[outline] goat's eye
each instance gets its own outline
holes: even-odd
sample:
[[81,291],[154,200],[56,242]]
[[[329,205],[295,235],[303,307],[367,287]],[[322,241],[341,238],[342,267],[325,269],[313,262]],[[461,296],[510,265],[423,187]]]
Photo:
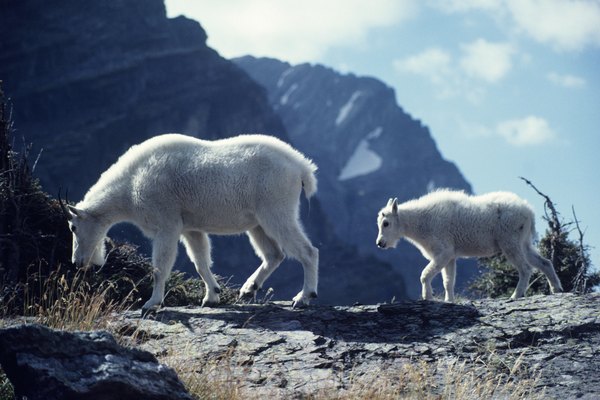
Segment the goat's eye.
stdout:
[[382,225],[385,229],[387,227],[389,226],[389,222],[388,221],[384,221]]

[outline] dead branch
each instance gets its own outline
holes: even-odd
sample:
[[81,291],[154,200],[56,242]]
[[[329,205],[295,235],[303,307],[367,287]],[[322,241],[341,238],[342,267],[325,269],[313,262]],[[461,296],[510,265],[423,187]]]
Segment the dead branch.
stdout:
[[[559,249],[560,245],[560,239],[563,233],[563,226],[560,220],[559,215],[552,201],[549,196],[543,193],[529,180],[523,177],[519,177],[528,185],[536,191],[539,195],[543,197],[545,201],[544,206],[546,218],[545,218],[549,225],[550,231],[550,239],[551,261],[556,269],[559,265],[559,257],[562,249]],[[548,216],[548,210],[550,210],[551,216]]]
[[[529,180],[523,177],[518,177],[537,192],[545,200],[544,204],[546,219],[548,222],[552,231],[557,232],[562,231],[562,223],[560,222],[559,215],[552,201],[549,196],[543,193]],[[548,216],[548,210],[550,210],[551,216]]]
[[577,262],[578,266],[578,270],[573,280],[573,289],[575,292],[584,293],[587,285],[586,272],[589,268],[589,260],[586,254],[586,247],[583,241],[584,237],[584,233],[581,229],[576,215],[574,206],[572,206],[572,210],[574,221],[575,226],[578,233],[578,257]]

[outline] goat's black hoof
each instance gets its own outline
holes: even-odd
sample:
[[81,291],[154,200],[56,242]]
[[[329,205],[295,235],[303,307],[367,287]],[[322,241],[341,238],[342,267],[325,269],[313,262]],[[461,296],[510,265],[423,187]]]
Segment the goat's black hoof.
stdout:
[[217,307],[219,304],[219,302],[215,301],[203,301],[202,303],[202,307],[210,307],[208,308]]
[[304,309],[308,307],[309,305],[309,303],[303,300],[293,300],[292,305],[292,309]]
[[239,300],[246,301],[250,301],[256,298],[256,292],[241,292],[240,290],[238,297]]
[[245,290],[241,289],[239,292],[239,297],[238,295],[239,300],[248,301],[254,300],[256,299],[256,295],[259,289],[258,285],[255,283],[251,286],[250,290]]
[[156,316],[157,310],[157,308],[153,308],[155,307],[151,308],[142,308],[141,311],[141,317],[142,319],[146,319],[153,316]]

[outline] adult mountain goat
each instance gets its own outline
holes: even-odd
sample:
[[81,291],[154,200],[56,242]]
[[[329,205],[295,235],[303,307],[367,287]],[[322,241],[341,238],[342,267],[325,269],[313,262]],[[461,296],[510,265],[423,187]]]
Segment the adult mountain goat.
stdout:
[[446,190],[440,190],[428,194],[418,199],[399,204],[397,199],[390,199],[378,216],[378,224],[379,232],[376,244],[383,249],[395,247],[400,238],[405,237],[420,250],[424,257],[430,261],[421,273],[422,298],[428,300],[433,298],[431,283],[433,277],[441,271],[445,290],[445,301],[454,302],[454,289],[457,257],[480,257],[503,253],[509,261],[518,269],[519,281],[511,298],[523,297],[527,288],[532,271],[531,267],[537,268],[545,274],[553,293],[562,291],[562,286],[550,261],[542,257],[532,245],[535,232],[533,211],[529,204],[514,194],[505,192],[497,192],[476,196],[470,196],[462,192]]
[[305,305],[317,295],[318,267],[318,251],[307,238],[299,222],[299,197],[303,189],[308,199],[316,192],[315,165],[292,147],[273,137],[261,135],[244,135],[216,141],[206,141],[178,134],[167,134],[152,138],[131,148],[112,165],[89,190],[82,201],[66,210],[73,235],[72,261],[77,264],[103,264],[105,258],[103,240],[111,226],[119,222],[131,222],[153,241],[152,262],[154,269],[154,283],[152,297],[143,305],[143,312],[159,306],[163,300],[165,284],[175,261],[178,241],[181,239],[207,289],[202,306],[216,305],[219,301],[220,288],[210,269],[211,265],[209,234],[234,234],[246,232],[262,264],[248,279],[240,290],[240,296],[251,298],[287,255],[300,261],[304,269],[304,284],[302,289],[293,299],[293,306]]

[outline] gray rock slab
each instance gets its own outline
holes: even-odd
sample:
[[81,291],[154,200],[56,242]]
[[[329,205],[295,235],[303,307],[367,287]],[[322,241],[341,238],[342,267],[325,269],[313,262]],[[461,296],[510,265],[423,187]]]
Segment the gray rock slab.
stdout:
[[536,383],[552,398],[600,397],[600,293],[586,295],[562,294],[530,297],[518,300],[481,300],[454,304],[421,301],[347,307],[315,306],[300,310],[291,309],[288,303],[275,303],[259,305],[238,305],[215,308],[164,308],[151,319],[140,319],[138,313],[126,313],[117,324],[123,332],[144,332],[130,339],[142,348],[158,355],[184,346],[188,359],[207,360],[227,353],[227,365],[244,386],[256,394],[262,393],[277,397],[303,396],[325,388],[345,387],[357,376],[376,379],[381,370],[392,371],[407,362],[465,362],[465,368],[480,368],[482,360],[500,373],[518,363],[523,378],[537,378]]

